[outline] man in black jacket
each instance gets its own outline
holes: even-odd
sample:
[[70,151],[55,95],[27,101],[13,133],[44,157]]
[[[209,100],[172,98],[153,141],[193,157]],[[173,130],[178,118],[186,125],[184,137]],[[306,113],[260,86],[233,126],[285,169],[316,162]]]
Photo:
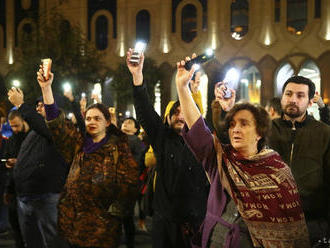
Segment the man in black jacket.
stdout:
[[[28,123],[30,130],[21,145],[14,168],[13,176],[18,203],[18,208],[22,233],[27,248],[37,248],[62,247],[61,241],[57,235],[57,206],[59,195],[63,188],[67,173],[68,168],[63,159],[54,147],[51,136],[43,117],[28,105],[24,103],[23,92],[19,89],[12,88],[8,93],[8,98],[11,103],[16,106],[24,119]],[[42,113],[42,107],[40,103],[37,107],[38,112]]]
[[269,146],[278,152],[286,163],[290,166],[293,175],[297,183],[302,202],[306,220],[312,244],[318,245],[320,241],[323,242],[323,238],[330,239],[330,234],[329,230],[330,222],[330,185],[329,181],[330,173],[330,127],[308,115],[307,108],[312,105],[312,101],[315,94],[315,85],[310,79],[300,76],[293,76],[286,81],[282,89],[282,93],[281,104],[283,112],[282,117],[274,120],[269,141]]
[[8,116],[8,121],[13,131],[13,135],[9,139],[6,146],[3,157],[7,159],[6,166],[9,171],[9,175],[6,190],[4,195],[4,199],[5,203],[9,205],[8,211],[8,215],[10,224],[12,228],[14,238],[16,244],[16,248],[23,248],[24,244],[19,224],[16,195],[13,179],[13,168],[16,163],[16,159],[20,149],[22,143],[30,130],[28,123],[24,121],[19,111],[15,110],[11,110]]
[[138,119],[147,134],[156,156],[157,161],[156,168],[156,180],[153,204],[154,210],[152,232],[152,240],[153,247],[161,248],[190,247],[190,234],[196,230],[204,219],[209,186],[206,176],[201,164],[198,163],[189,149],[185,144],[180,134],[184,124],[183,116],[180,110],[180,105],[177,101],[171,108],[167,124],[164,124],[161,118],[154,109],[148,98],[145,86],[143,84],[143,77],[142,72],[144,56],[142,55],[140,64],[136,65],[129,62],[132,50],[127,53],[127,65],[133,77],[133,84],[134,104]]

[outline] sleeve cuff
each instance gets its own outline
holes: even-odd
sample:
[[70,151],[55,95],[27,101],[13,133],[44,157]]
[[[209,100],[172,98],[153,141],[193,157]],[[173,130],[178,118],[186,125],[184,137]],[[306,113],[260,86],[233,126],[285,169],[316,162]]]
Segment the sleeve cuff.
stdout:
[[46,118],[46,120],[49,121],[56,119],[60,114],[59,108],[58,107],[55,101],[54,103],[49,105],[47,104],[43,105],[45,106]]

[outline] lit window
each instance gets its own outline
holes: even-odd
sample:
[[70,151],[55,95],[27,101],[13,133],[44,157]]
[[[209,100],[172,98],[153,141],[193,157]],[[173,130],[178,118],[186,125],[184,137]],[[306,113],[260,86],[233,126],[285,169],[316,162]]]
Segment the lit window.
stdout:
[[248,31],[249,15],[248,17],[249,9],[249,1],[247,0],[236,0],[231,3],[231,29],[232,37],[237,40],[243,39],[241,38],[246,35]]
[[307,0],[287,0],[287,29],[291,34],[300,35],[301,35],[304,30],[307,23]]

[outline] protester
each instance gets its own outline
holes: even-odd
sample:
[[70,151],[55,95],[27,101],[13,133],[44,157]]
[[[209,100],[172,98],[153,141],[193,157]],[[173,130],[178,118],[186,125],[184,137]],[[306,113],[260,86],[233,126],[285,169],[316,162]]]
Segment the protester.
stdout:
[[177,62],[176,85],[182,109],[186,123],[183,133],[186,142],[198,160],[203,162],[204,167],[211,181],[211,186],[206,217],[202,226],[202,233],[200,238],[195,240],[197,247],[309,247],[307,229],[296,185],[289,168],[275,151],[264,148],[265,140],[271,127],[269,116],[263,108],[248,103],[238,104],[228,113],[225,126],[229,136],[230,144],[226,145],[221,144],[217,137],[213,136],[204,121],[191,96],[188,84],[194,72],[194,68],[189,71],[184,69],[185,61]]
[[321,121],[329,125],[330,125],[330,107],[326,104],[324,103],[322,98],[318,92],[315,92],[315,94],[312,100],[312,101],[318,105],[318,108],[320,116],[320,121]]
[[18,154],[20,150],[21,145],[29,132],[30,128],[27,122],[23,118],[19,111],[15,109],[10,111],[8,117],[8,121],[13,131],[13,135],[9,139],[7,143],[3,156],[6,160],[7,158],[6,166],[9,172],[8,177],[8,181],[6,186],[6,190],[4,196],[4,200],[8,207],[8,217],[11,227],[14,239],[16,244],[16,248],[23,248],[25,247],[19,223],[17,199],[16,200],[17,195],[16,193],[13,175],[13,168],[16,163]]
[[37,79],[41,89],[46,108],[47,122],[57,147],[62,153],[65,159],[71,166],[67,181],[58,206],[59,212],[58,226],[60,232],[68,242],[71,247],[96,247],[100,248],[119,247],[121,235],[121,219],[123,211],[131,204],[132,199],[136,200],[138,172],[137,166],[129,149],[126,136],[114,126],[110,124],[110,117],[108,109],[102,104],[98,103],[91,105],[86,109],[85,122],[87,135],[85,136],[78,132],[71,122],[65,120],[63,112],[58,109],[53,97],[51,85],[54,77],[51,72],[49,80],[44,80],[42,68],[37,73]]
[[[121,131],[127,135],[128,139],[129,146],[135,161],[139,166],[139,173],[140,171],[140,165],[142,157],[144,153],[145,147],[141,140],[138,137],[139,132],[140,130],[140,126],[136,119],[132,117],[128,117],[123,120],[121,127]],[[123,223],[125,235],[126,246],[129,248],[135,247],[134,242],[135,235],[134,212],[135,202],[132,202],[132,205],[127,208],[125,212],[125,215],[123,219]]]
[[[44,106],[40,99],[37,104],[36,110],[24,102],[24,96],[22,90],[15,88],[11,88],[8,93],[8,99],[18,110],[29,127],[29,130],[25,138],[20,147],[16,163],[14,166],[13,175],[18,207],[20,225],[25,244],[27,248],[61,247],[62,241],[59,237],[57,231],[57,205],[60,193],[63,188],[67,173],[67,166],[61,156],[55,149],[52,138],[42,115],[44,114]],[[24,124],[21,119],[16,125],[20,126]],[[14,127],[13,123],[10,124]]]
[[313,245],[317,246],[325,238],[327,241],[330,237],[329,223],[330,225],[330,184],[329,180],[330,174],[330,126],[316,120],[307,113],[307,108],[312,105],[312,101],[315,94],[315,85],[310,79],[300,76],[293,76],[284,83],[282,90],[281,106],[284,113],[280,119],[273,120],[271,134],[269,141],[270,147],[278,152],[282,158],[290,167],[297,183],[302,202],[311,241]]
[[129,61],[132,54],[132,48],[127,53],[127,57],[126,61],[133,78],[133,89],[134,105],[138,119],[148,136],[150,143],[153,148],[157,160],[156,171],[155,191],[153,197],[153,205],[154,209],[152,221],[152,241],[153,247],[159,248],[190,247],[191,236],[197,229],[204,218],[205,214],[208,191],[208,184],[207,179],[200,163],[196,161],[182,139],[181,132],[184,122],[179,101],[175,101],[170,108],[169,114],[166,119],[166,123],[164,124],[161,117],[157,114],[148,98],[143,80],[143,76],[142,71],[144,59],[143,53],[139,64],[134,64]]
[[269,101],[268,102],[265,107],[266,111],[269,113],[270,117],[272,120],[278,118],[280,118],[282,114],[281,101],[282,100],[278,97],[274,97]]

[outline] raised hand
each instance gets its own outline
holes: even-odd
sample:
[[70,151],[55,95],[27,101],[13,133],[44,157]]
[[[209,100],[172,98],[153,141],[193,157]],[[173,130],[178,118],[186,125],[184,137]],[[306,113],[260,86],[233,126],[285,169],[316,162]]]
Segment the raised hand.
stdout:
[[8,99],[12,104],[18,108],[24,103],[24,95],[22,91],[18,88],[12,87],[8,92]]
[[71,87],[70,89],[68,89],[64,90],[64,91],[63,95],[71,102],[75,101],[74,100],[74,98]]
[[[214,89],[215,100],[218,101],[221,106],[222,109],[227,112],[231,110],[235,103],[236,95],[236,91],[232,89],[227,89],[227,87],[224,82],[217,82]],[[225,92],[226,90],[230,90],[231,94],[231,97],[229,98],[225,98]]]
[[195,79],[190,81],[190,86],[192,94],[193,93],[197,93],[199,90],[200,82],[201,72],[199,71],[198,70],[195,74]]
[[15,158],[9,158],[6,163],[5,165],[7,169],[8,167],[10,169],[14,167],[17,161],[17,159]]
[[143,73],[142,73],[144,61],[144,55],[145,54],[141,53],[140,62],[139,64],[129,62],[133,52],[133,49],[130,48],[127,52],[126,61],[127,66],[129,70],[133,77],[133,83],[135,86],[139,86],[143,84]]
[[[188,86],[189,83],[195,71],[195,67],[193,65],[190,71],[187,71],[184,67],[185,63],[190,60],[190,57],[186,57],[185,60],[183,60],[179,62],[177,62],[177,66],[176,83],[177,87],[180,88]],[[194,54],[193,53],[192,58],[196,58],[196,54]]]
[[45,104],[52,104],[54,103],[54,99],[52,90],[51,86],[54,78],[54,74],[51,72],[49,72],[49,79],[47,80],[44,78],[43,73],[43,68],[41,64],[38,72],[37,73],[37,80],[41,89],[43,97],[44,103]]
[[45,88],[50,87],[52,83],[54,78],[54,74],[51,72],[49,72],[49,78],[50,79],[46,80],[43,75],[43,69],[41,64],[40,67],[40,68],[38,72],[37,73],[37,80],[41,89]]
[[94,93],[91,94],[91,99],[95,101],[94,102],[98,103],[102,103],[102,102],[98,94]]
[[318,92],[316,91],[312,101],[317,104],[319,108],[323,108],[325,105],[322,98]]

